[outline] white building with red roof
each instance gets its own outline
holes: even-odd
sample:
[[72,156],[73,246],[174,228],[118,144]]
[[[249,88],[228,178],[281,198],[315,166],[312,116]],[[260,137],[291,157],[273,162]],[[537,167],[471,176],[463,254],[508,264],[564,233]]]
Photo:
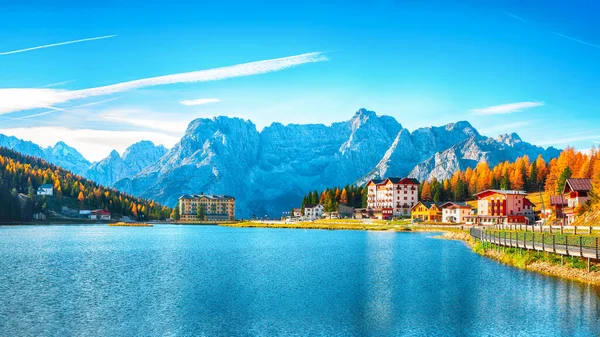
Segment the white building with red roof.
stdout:
[[507,224],[532,224],[535,220],[533,209],[534,206],[528,198],[526,191],[508,190],[486,190],[476,194],[478,202],[477,212],[477,216],[470,216],[466,217],[468,223],[484,225]]
[[373,217],[381,219],[389,219],[398,216],[409,216],[411,208],[419,201],[418,187],[420,183],[415,179],[409,178],[390,177],[382,180],[373,179],[367,183],[367,212]]

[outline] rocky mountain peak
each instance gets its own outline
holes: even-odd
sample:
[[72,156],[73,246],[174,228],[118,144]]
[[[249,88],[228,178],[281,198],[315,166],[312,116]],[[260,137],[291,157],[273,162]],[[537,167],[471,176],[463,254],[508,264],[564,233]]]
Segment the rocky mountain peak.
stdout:
[[109,155],[108,157],[112,159],[121,158],[119,153],[115,150],[112,150]]
[[371,178],[382,176],[410,176],[421,180],[450,177],[457,169],[474,168],[478,163],[486,162],[492,166],[503,161],[512,161],[524,155],[534,158],[541,154],[547,161],[560,153],[557,149],[537,147],[523,141],[515,134],[502,135],[495,139],[483,136],[466,121],[418,129],[410,132],[391,116],[380,116],[366,109],[360,109],[348,120],[327,125],[319,124],[282,124],[276,122],[259,132],[251,121],[239,118],[221,117],[196,119],[190,123],[183,138],[169,151],[146,140],[132,145],[120,157],[116,150],[103,160],[90,166],[76,159],[75,150],[60,142],[54,147],[57,153],[67,152],[69,156],[56,156],[32,143],[0,135],[0,146],[6,146],[30,155],[36,155],[80,174],[84,166],[83,175],[102,184],[173,206],[181,194],[203,192],[235,195],[237,215],[246,218],[252,214],[267,214],[274,216],[299,205],[301,198],[307,191],[352,183],[363,184]]
[[514,133],[507,134],[503,134],[499,135],[496,139],[498,142],[506,144],[510,146],[514,146],[515,144],[523,142],[519,135],[517,134],[513,132]]
[[470,137],[475,136],[479,136],[479,134],[477,130],[467,121],[461,121],[454,123],[450,123],[445,126],[446,131],[453,131],[462,133],[469,136]]

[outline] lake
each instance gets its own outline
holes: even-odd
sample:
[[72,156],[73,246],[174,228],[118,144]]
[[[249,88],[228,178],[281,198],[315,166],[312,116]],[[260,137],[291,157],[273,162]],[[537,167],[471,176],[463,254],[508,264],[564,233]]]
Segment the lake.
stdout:
[[59,336],[81,335],[126,336],[186,335],[229,336],[315,335],[328,336],[542,336],[600,336],[600,296],[597,288],[512,268],[472,253],[462,242],[436,239],[429,233],[413,233],[237,228],[210,226],[157,225],[149,228],[94,226],[0,226],[0,336],[30,335]]

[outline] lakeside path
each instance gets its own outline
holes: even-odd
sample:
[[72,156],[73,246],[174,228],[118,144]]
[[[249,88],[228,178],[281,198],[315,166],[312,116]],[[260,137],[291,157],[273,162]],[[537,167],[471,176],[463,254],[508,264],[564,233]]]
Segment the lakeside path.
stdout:
[[478,254],[495,260],[501,263],[518,268],[551,276],[593,285],[600,286],[600,264],[595,263],[590,273],[585,269],[585,263],[582,259],[575,257],[562,258],[555,254],[498,247],[491,249],[487,248],[470,235],[468,230],[469,226],[453,225],[412,225],[407,221],[390,222],[382,221],[372,221],[366,222],[359,220],[320,220],[312,222],[306,222],[286,223],[282,221],[273,221],[269,222],[251,221],[229,224],[220,224],[224,226],[248,228],[276,228],[299,229],[346,230],[363,230],[409,232],[439,232],[444,233],[436,238],[462,241]]

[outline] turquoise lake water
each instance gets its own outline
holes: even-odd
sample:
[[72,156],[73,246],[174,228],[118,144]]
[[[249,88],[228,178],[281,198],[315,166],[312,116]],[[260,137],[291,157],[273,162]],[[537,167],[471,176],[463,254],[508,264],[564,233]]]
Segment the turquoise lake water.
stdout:
[[434,234],[380,232],[233,228],[210,226],[182,226],[161,225],[149,228],[94,226],[68,226],[0,227],[0,336],[202,336],[286,336],[290,335],[359,336],[600,336],[600,300],[599,289],[508,267],[474,254],[462,242],[433,239]]

